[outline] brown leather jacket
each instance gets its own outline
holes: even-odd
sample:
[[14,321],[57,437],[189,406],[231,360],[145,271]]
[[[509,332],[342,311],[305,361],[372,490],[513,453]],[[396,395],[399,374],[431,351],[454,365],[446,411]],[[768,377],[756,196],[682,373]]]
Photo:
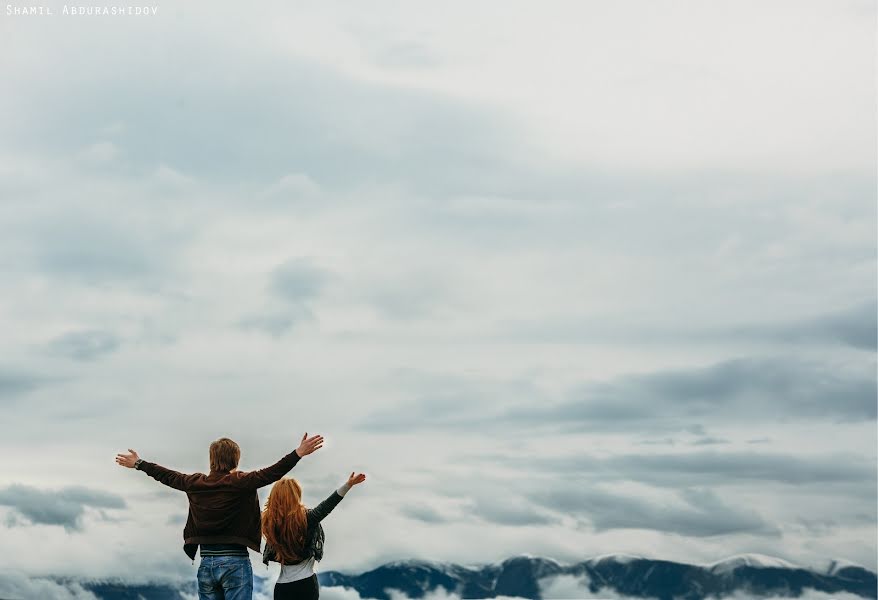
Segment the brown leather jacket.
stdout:
[[294,450],[270,467],[250,472],[220,472],[183,474],[147,461],[141,462],[138,468],[164,485],[186,492],[189,502],[189,515],[183,532],[184,542],[184,552],[193,560],[199,544],[240,544],[259,552],[261,544],[261,515],[257,489],[277,481],[295,466],[300,458]]

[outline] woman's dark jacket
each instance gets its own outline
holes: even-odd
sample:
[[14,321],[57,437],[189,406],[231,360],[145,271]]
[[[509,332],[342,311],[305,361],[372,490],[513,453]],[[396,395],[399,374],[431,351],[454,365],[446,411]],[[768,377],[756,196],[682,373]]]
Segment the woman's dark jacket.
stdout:
[[[343,497],[335,490],[330,496],[313,509],[306,509],[307,527],[304,550],[299,562],[313,558],[319,562],[323,556],[324,532],[320,522],[342,501]],[[270,561],[279,562],[274,549],[267,541],[263,551],[263,562],[267,565]]]

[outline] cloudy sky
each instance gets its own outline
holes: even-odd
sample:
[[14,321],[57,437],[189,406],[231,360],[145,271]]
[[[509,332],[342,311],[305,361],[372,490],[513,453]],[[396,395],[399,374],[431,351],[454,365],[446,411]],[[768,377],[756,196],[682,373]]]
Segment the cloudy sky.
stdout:
[[321,569],[359,570],[404,557],[483,563],[525,552],[570,561],[616,551],[697,563],[758,551],[810,566],[841,557],[876,568],[876,234],[875,3],[871,1],[781,2],[625,2],[260,3],[159,2],[157,16],[68,17],[52,2],[53,16],[0,15],[0,315],[4,333],[0,340],[0,547],[5,573],[168,578],[193,576],[180,544],[186,497],[113,463],[115,452],[134,447],[146,459],[183,471],[206,471],[208,443],[225,434],[243,445],[242,469],[262,467],[293,449],[304,431],[326,435],[326,447],[294,468],[312,505],[357,469],[370,476],[326,522],[327,550]]

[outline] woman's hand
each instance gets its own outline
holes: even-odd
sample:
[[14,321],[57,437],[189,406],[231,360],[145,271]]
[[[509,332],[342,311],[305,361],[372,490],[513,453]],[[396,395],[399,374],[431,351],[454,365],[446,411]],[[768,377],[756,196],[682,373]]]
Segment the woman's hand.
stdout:
[[352,472],[348,479],[347,484],[352,487],[365,481],[366,475],[362,473],[356,474]]

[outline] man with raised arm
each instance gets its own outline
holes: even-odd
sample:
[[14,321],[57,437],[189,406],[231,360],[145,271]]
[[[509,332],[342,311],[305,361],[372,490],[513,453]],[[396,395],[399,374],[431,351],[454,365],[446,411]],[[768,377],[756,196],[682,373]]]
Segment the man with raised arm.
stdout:
[[130,448],[128,454],[117,454],[116,461],[120,466],[141,470],[161,483],[186,493],[189,501],[189,515],[183,532],[185,553],[193,560],[200,546],[201,560],[197,576],[199,600],[251,600],[253,588],[252,570],[247,547],[259,553],[261,544],[261,514],[257,489],[279,480],[296,465],[300,459],[322,447],[323,437],[319,435],[308,437],[306,432],[297,448],[269,467],[249,472],[239,472],[240,446],[229,438],[221,438],[212,443],[209,450],[210,472],[206,475],[201,473],[183,474],[142,459]]

